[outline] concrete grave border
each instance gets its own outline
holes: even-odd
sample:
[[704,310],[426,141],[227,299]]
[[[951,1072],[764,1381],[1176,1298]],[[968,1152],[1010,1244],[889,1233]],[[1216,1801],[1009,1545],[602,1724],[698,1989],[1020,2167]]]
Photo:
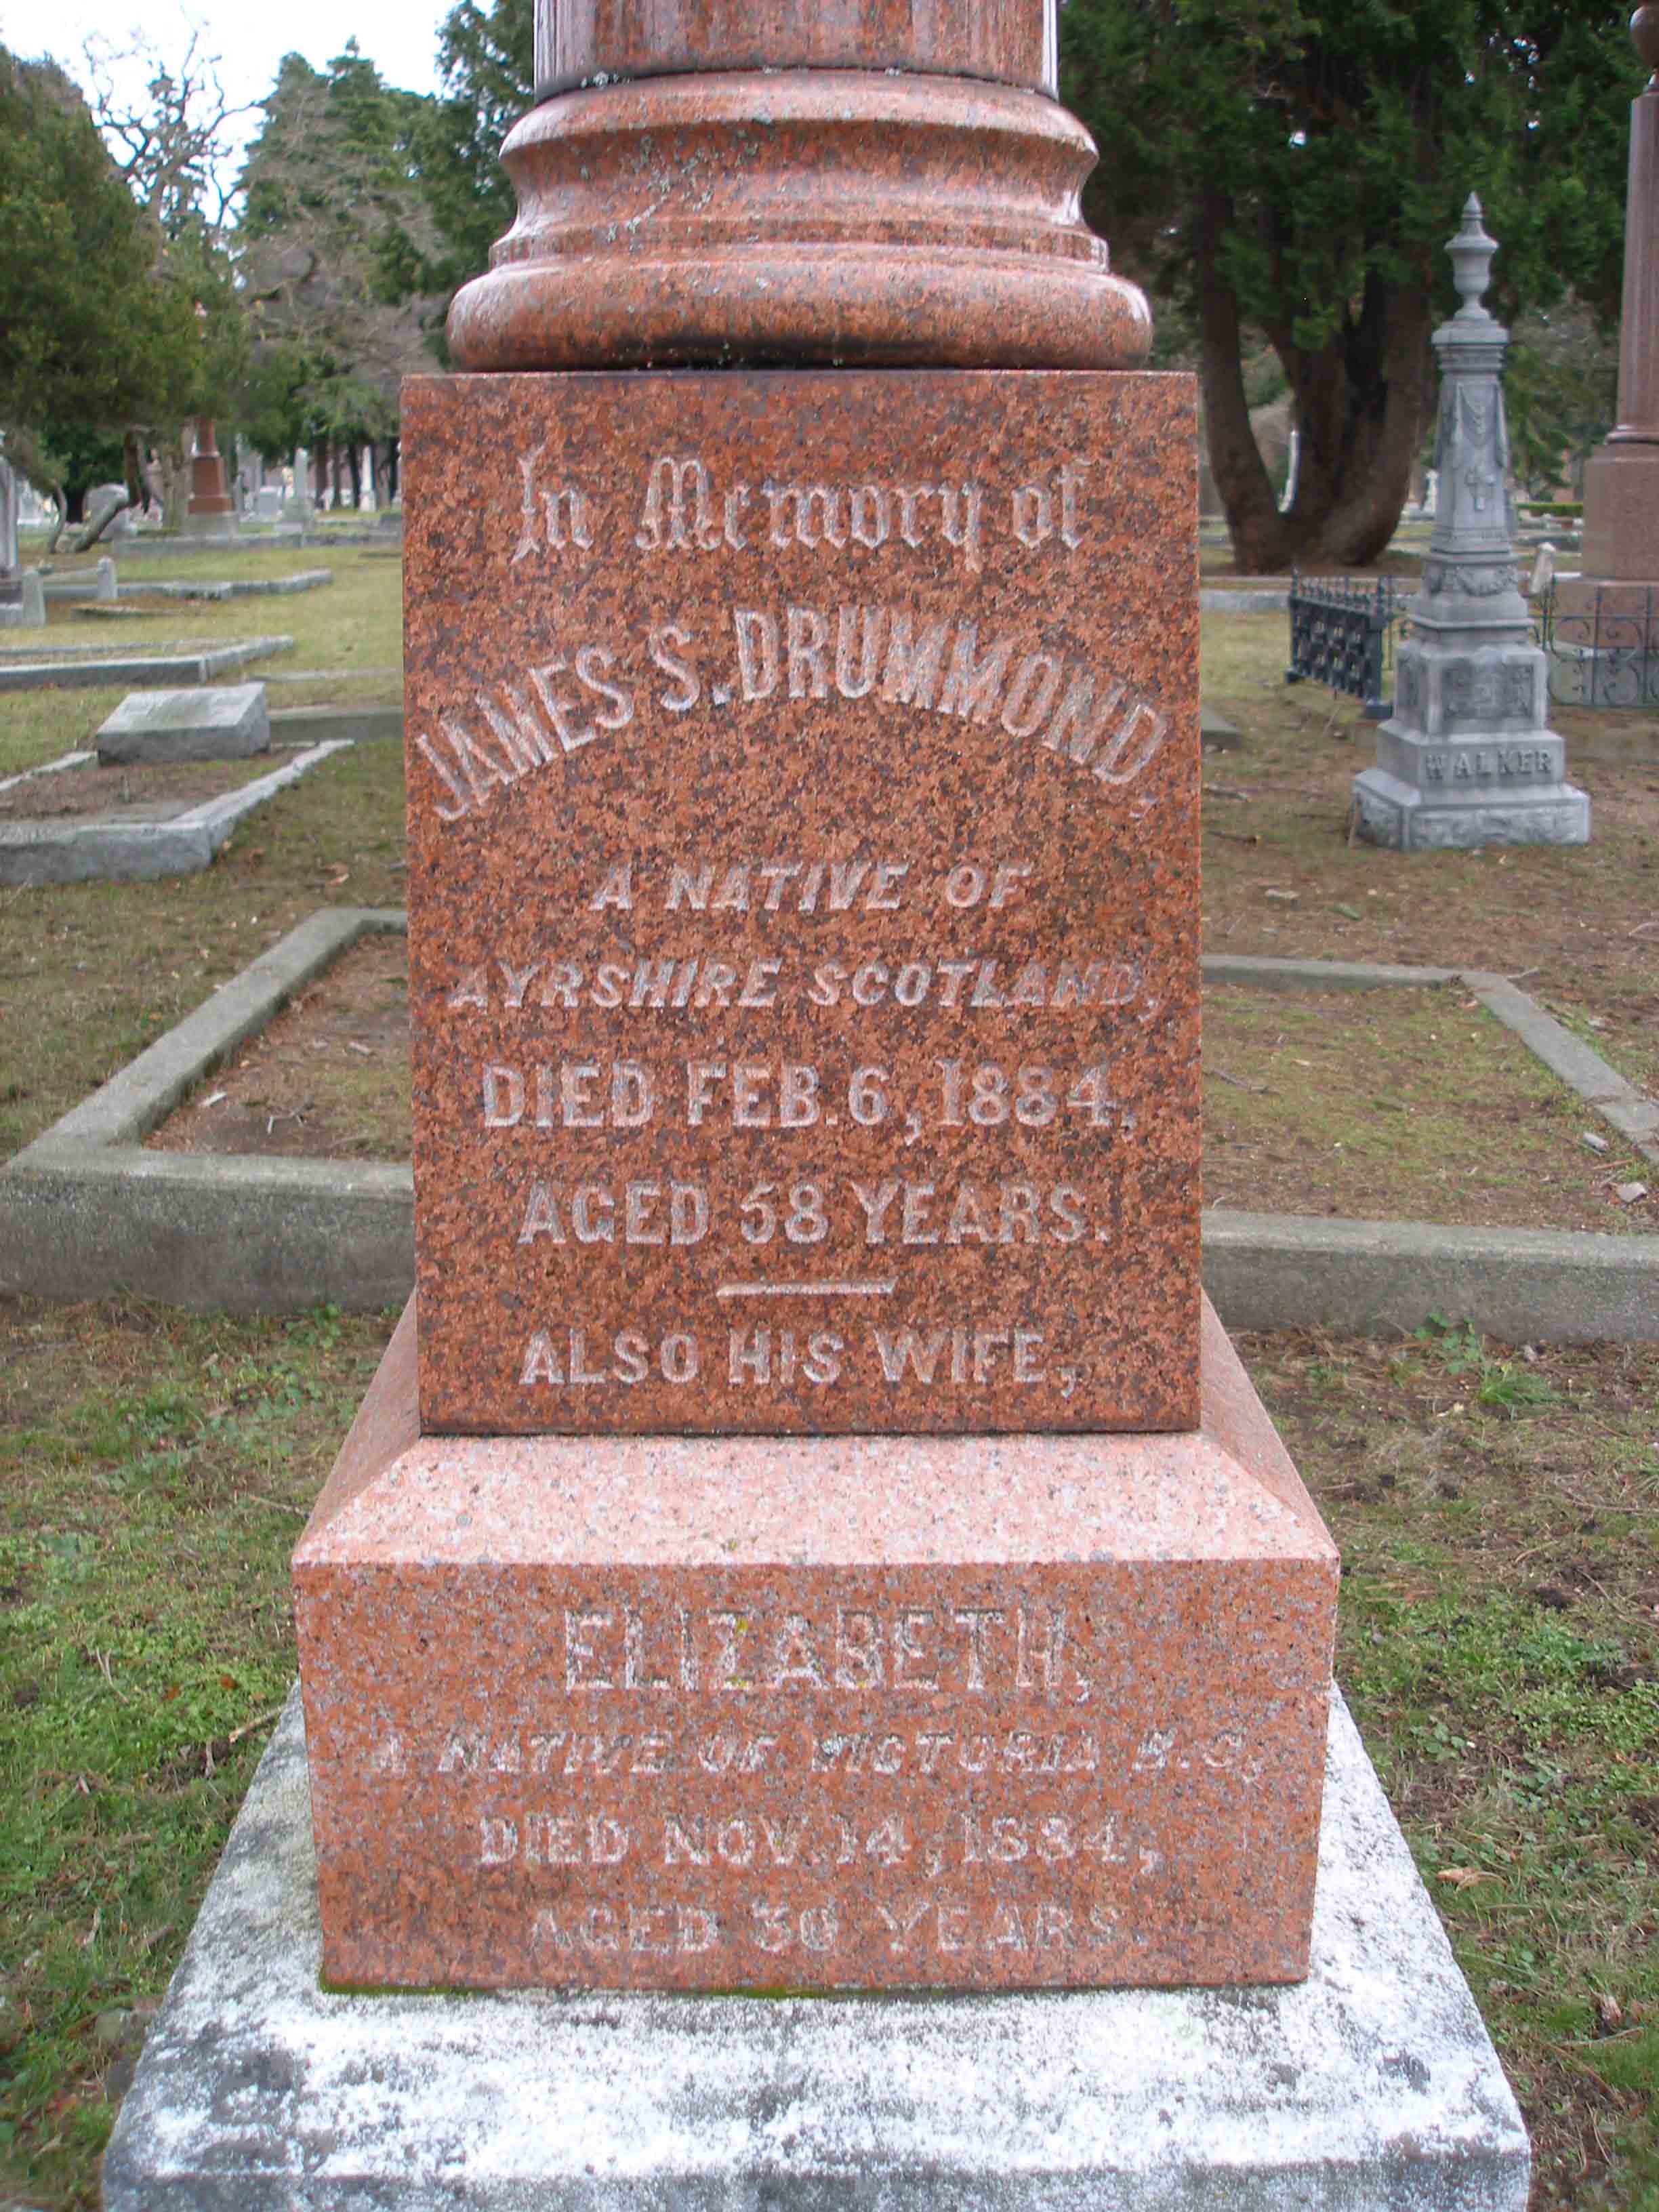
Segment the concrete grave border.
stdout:
[[72,648],[60,657],[33,661],[0,661],[0,692],[123,684],[137,688],[210,683],[220,674],[295,647],[292,636],[272,635],[187,653],[151,657],[109,658],[102,646]]
[[[325,568],[301,571],[285,578],[255,578],[196,582],[188,580],[117,582],[113,599],[221,602],[249,596],[286,596],[323,586],[333,581],[333,572]],[[48,602],[82,603],[99,600],[96,580],[82,573],[44,580],[45,597]]]
[[199,1080],[267,1024],[300,988],[366,934],[404,931],[402,910],[340,907],[310,916],[0,1170],[0,1287],[68,1300],[106,1295],[115,1289],[197,1310],[290,1312],[322,1301],[370,1311],[403,1301],[414,1278],[412,1179],[407,1165],[185,1155],[145,1149],[142,1142]]
[[[325,758],[351,744],[343,736],[314,744],[268,774],[161,821],[120,821],[104,815],[61,820],[41,818],[0,822],[0,884],[32,888],[80,881],[149,880],[195,872],[206,868],[241,818]],[[1,784],[0,788],[97,762],[95,748],[74,751]],[[277,717],[271,716],[272,736],[277,736]]]
[[[292,1311],[324,1300],[361,1311],[400,1304],[414,1280],[412,1177],[408,1165],[175,1154],[143,1149],[142,1139],[224,1058],[364,934],[404,929],[402,910],[337,907],[315,913],[0,1170],[0,1288],[64,1298],[102,1297],[118,1288],[181,1307],[240,1311]],[[1211,1209],[1203,1215],[1205,1286],[1230,1328],[1323,1326],[1343,1333],[1409,1332],[1437,1310],[1506,1342],[1659,1341],[1659,1237],[1349,1220]],[[1205,978],[1281,989],[1407,988],[1460,982],[1645,1157],[1659,1163],[1659,1109],[1509,980],[1486,971],[1211,954],[1202,961]]]

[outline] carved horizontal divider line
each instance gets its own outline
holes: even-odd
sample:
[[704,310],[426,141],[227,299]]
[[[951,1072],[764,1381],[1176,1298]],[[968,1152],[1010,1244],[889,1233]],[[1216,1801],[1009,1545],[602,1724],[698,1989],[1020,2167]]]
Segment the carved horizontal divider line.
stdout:
[[[196,1310],[289,1312],[325,1300],[357,1311],[400,1304],[413,1279],[412,1183],[407,1165],[173,1154],[144,1150],[142,1141],[191,1089],[363,935],[404,929],[401,909],[321,908],[0,1170],[0,1288],[53,1297],[95,1298],[119,1289]],[[1205,1285],[1227,1326],[1412,1329],[1433,1309],[1463,1316],[1508,1342],[1659,1340],[1659,1239],[1213,1212],[1204,1214]],[[1659,1109],[1509,979],[1486,971],[1211,954],[1203,960],[1205,979],[1281,990],[1426,987],[1461,981],[1621,1136],[1659,1164]]]

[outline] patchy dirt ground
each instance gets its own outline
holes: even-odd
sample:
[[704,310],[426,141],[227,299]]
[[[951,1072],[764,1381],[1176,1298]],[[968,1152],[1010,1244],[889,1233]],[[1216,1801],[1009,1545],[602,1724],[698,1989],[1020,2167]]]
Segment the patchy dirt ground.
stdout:
[[[1555,710],[1554,724],[1567,739],[1568,774],[1592,799],[1592,839],[1586,848],[1490,849],[1479,854],[1403,855],[1348,842],[1352,778],[1375,760],[1374,729],[1359,720],[1357,704],[1310,684],[1285,685],[1285,615],[1205,617],[1204,696],[1241,730],[1241,749],[1207,759],[1204,832],[1206,950],[1486,968],[1510,975],[1553,1010],[1571,1009],[1583,1024],[1601,1023],[1596,1047],[1634,1083],[1659,1092],[1659,726],[1642,718]],[[1613,722],[1623,743],[1651,738],[1653,758],[1607,762],[1574,757],[1575,737]]]
[[155,1148],[176,1152],[401,1160],[409,1158],[410,1119],[406,946],[402,936],[373,936],[359,941],[189,1098],[147,1141]]
[[1534,2140],[1533,2212],[1650,2212],[1659,2203],[1659,1962],[1652,1871],[1659,1830],[1659,1348],[1621,1344],[1507,1352],[1462,1328],[1430,1328],[1393,1346],[1306,1332],[1239,1335],[1237,1346],[1344,1556],[1336,1672],[1502,2056]]
[[[1212,985],[1205,989],[1205,1171],[1207,1200],[1245,1210],[1616,1231],[1659,1228],[1659,1199],[1621,1204],[1615,1187],[1659,1178],[1471,997],[1455,989],[1292,994]],[[160,1150],[406,1160],[410,1115],[405,942],[401,937],[363,939],[206,1083],[148,1141]],[[1584,1145],[1584,1132],[1608,1137],[1605,1154]]]
[[225,762],[177,762],[105,766],[95,763],[30,776],[0,792],[0,820],[59,820],[100,816],[143,815],[146,810],[193,805],[231,792],[286,763],[293,757],[294,748],[276,748],[259,756]]
[[[1659,1175],[1473,998],[1457,988],[1297,994],[1211,984],[1204,989],[1204,1161],[1206,1203],[1249,1211],[1616,1231],[1659,1229],[1659,1198],[1620,1201],[1619,1188],[1659,1187]],[[1599,1152],[1585,1135],[1607,1142]]]

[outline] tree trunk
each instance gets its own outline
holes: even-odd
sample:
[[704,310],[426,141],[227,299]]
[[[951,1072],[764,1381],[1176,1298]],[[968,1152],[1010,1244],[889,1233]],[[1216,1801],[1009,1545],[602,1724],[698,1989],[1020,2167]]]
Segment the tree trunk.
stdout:
[[1301,439],[1301,465],[1295,500],[1285,519],[1292,558],[1350,568],[1374,562],[1387,548],[1409,492],[1412,465],[1428,419],[1432,390],[1428,337],[1433,311],[1428,285],[1393,285],[1370,277],[1358,313],[1319,353],[1280,352],[1291,385]]
[[346,449],[347,464],[351,489],[351,502],[354,511],[361,509],[362,500],[362,483],[359,448],[355,439],[348,442]]
[[1224,194],[1206,193],[1200,209],[1194,245],[1201,384],[1206,442],[1212,474],[1224,508],[1237,568],[1243,573],[1271,573],[1286,563],[1288,541],[1269,477],[1251,429],[1243,378],[1240,316],[1236,294],[1220,274],[1216,257],[1231,214]]
[[400,467],[400,439],[395,436],[386,442],[386,502],[388,507],[397,504],[399,497]]
[[134,502],[130,493],[126,501],[113,504],[93,523],[82,528],[73,542],[71,551],[77,554],[88,550],[107,531],[118,516],[129,511]]
[[1212,473],[1224,507],[1237,566],[1243,573],[1271,573],[1297,564],[1358,568],[1376,561],[1391,539],[1409,491],[1412,465],[1431,410],[1433,381],[1427,341],[1433,313],[1429,283],[1390,284],[1369,277],[1358,309],[1317,353],[1297,349],[1285,329],[1267,331],[1291,384],[1299,441],[1298,470],[1293,502],[1282,515],[1250,426],[1243,380],[1241,321],[1237,297],[1218,270],[1218,248],[1231,211],[1218,193],[1200,210],[1194,253],[1206,438]]
[[179,531],[184,525],[191,485],[191,467],[185,453],[182,434],[176,433],[162,441],[157,450],[162,484],[163,528],[170,532]]

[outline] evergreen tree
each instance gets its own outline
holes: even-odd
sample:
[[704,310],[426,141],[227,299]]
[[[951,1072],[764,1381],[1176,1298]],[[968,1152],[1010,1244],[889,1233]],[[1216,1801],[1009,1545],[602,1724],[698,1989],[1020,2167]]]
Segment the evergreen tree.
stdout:
[[411,141],[425,101],[386,85],[353,41],[320,73],[295,53],[284,58],[241,178],[245,202],[236,235],[238,260],[256,336],[254,360],[244,399],[251,434],[267,455],[327,441],[349,449],[396,437],[400,377],[432,364],[429,338],[439,309],[420,283],[420,268],[436,241],[414,182]]
[[194,253],[171,246],[155,216],[137,203],[113,164],[80,92],[54,64],[21,61],[0,47],[0,419],[9,457],[63,507],[71,451],[104,436],[125,441],[131,495],[139,495],[135,458],[139,435],[172,435],[187,417],[210,406],[222,362],[204,339],[199,299],[202,273]]
[[[1210,461],[1241,568],[1261,571],[1311,560],[1356,565],[1375,558],[1393,534],[1435,392],[1429,333],[1455,305],[1443,246],[1473,189],[1501,246],[1491,302],[1500,314],[1555,301],[1569,277],[1581,300],[1604,317],[1618,312],[1628,104],[1639,84],[1620,6],[1586,0],[1374,0],[1320,10],[1315,0],[1073,0],[1062,16],[1063,95],[1093,130],[1103,155],[1085,204],[1122,268],[1176,303],[1194,332]],[[1250,431],[1242,363],[1262,335],[1279,358],[1294,402],[1301,453],[1294,506],[1282,516]]]
[[413,148],[422,195],[435,234],[432,252],[416,264],[421,283],[447,302],[459,286],[487,268],[490,246],[511,227],[516,199],[500,159],[501,146],[514,123],[533,105],[533,0],[492,0],[487,12],[473,0],[461,0],[445,20],[440,40],[440,62],[445,96],[430,105],[416,123]]

